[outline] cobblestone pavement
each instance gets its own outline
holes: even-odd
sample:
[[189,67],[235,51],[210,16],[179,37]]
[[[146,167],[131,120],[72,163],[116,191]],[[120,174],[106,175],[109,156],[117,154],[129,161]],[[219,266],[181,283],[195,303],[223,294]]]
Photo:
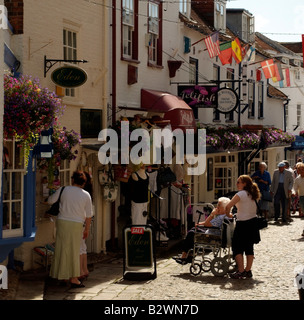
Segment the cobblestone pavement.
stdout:
[[[36,283],[37,290],[35,294],[35,281],[22,282],[19,287],[16,299],[73,300],[209,300],[299,300],[298,289],[294,284],[295,268],[304,264],[304,239],[301,235],[304,227],[304,220],[295,215],[291,224],[275,224],[271,221],[268,228],[261,231],[261,242],[255,246],[255,258],[252,271],[253,279],[239,280],[231,279],[227,276],[217,277],[210,272],[204,272],[197,276],[190,275],[189,265],[181,266],[172,259],[172,255],[176,255],[180,250],[175,250],[162,257],[157,258],[157,279],[144,281],[132,281],[123,279],[123,259],[115,257],[104,262],[94,264],[94,268],[85,282],[85,288],[72,289],[47,282],[43,293],[41,281]],[[30,285],[31,291],[27,290]]]

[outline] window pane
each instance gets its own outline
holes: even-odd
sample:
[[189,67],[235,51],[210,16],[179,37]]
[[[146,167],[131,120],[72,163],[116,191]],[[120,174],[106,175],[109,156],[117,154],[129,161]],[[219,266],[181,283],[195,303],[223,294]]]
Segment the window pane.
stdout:
[[10,198],[10,173],[4,172],[3,175],[3,181],[2,185],[3,191],[3,200],[9,200]]
[[7,229],[9,229],[10,220],[10,216],[9,211],[10,213],[9,207],[9,203],[3,203],[3,217],[2,226],[4,230]]
[[21,177],[22,177],[21,172],[13,172],[12,175],[12,200],[20,200],[21,198],[21,186],[22,188]]
[[63,44],[66,45],[67,44],[66,41],[66,30],[63,30]]
[[17,143],[14,144],[16,144],[15,149],[15,159],[14,161],[15,169],[23,169],[24,167],[24,157],[23,152],[24,152],[23,148],[17,146]]
[[76,40],[76,33],[73,33],[73,48],[76,48],[77,47]]
[[13,229],[17,229],[21,227],[21,202],[13,202],[12,205],[12,224],[11,228]]
[[68,46],[72,46],[72,34],[69,30],[68,33]]

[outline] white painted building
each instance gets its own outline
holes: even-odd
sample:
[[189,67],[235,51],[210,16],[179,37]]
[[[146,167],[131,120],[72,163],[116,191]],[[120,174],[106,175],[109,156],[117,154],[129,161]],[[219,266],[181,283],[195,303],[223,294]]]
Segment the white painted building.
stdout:
[[[40,80],[41,86],[55,92],[62,97],[62,103],[66,106],[64,114],[59,122],[69,130],[72,129],[82,134],[82,144],[88,146],[98,144],[98,134],[102,127],[106,126],[107,112],[108,60],[108,10],[104,5],[83,1],[74,1],[70,0],[62,1],[56,0],[51,2],[30,0],[28,1],[12,1],[13,4],[7,3],[8,15],[14,29],[14,33],[8,36],[6,42],[12,50],[20,63],[19,72],[24,75],[29,75]],[[60,185],[69,185],[72,172],[78,168],[90,171],[93,177],[95,218],[92,227],[92,235],[87,246],[99,252],[105,248],[106,236],[104,231],[106,215],[106,207],[99,195],[102,191],[98,181],[98,170],[100,166],[97,157],[97,152],[80,147],[79,156],[75,161],[60,163]],[[44,217],[47,206],[40,203],[45,199],[42,192],[42,178],[46,176],[46,172],[36,172],[36,219],[35,223],[37,227],[35,241],[25,243],[15,250],[15,259],[24,262],[24,269],[32,268],[32,248],[54,242],[55,223]],[[45,65],[45,58],[53,63],[57,60],[87,60],[87,63],[79,63],[78,66],[86,71],[88,79],[83,86],[72,89],[66,89],[55,86],[51,79],[51,73],[58,67],[72,63],[58,62],[53,65],[49,64]],[[17,6],[20,11],[18,21],[14,15]]]

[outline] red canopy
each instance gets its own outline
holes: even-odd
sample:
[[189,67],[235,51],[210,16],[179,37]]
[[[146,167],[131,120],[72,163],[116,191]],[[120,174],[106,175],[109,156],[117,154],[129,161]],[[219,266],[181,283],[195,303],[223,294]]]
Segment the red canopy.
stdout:
[[196,129],[196,124],[194,116],[193,111],[189,105],[183,100],[179,97],[166,92],[151,90],[141,89],[141,108],[151,110],[155,110],[165,112],[164,120],[170,120],[172,130],[179,128],[184,131],[187,129]]

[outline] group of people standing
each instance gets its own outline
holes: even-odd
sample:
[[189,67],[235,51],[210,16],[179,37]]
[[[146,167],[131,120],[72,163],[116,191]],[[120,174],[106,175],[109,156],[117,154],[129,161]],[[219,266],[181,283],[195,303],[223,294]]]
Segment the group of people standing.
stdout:
[[[269,219],[269,206],[273,201],[274,209],[274,221],[277,222],[281,214],[283,223],[286,223],[291,220],[291,210],[294,214],[297,208],[299,212],[299,216],[304,216],[304,164],[300,158],[294,168],[295,169],[290,168],[289,163],[286,159],[277,164],[278,168],[274,171],[272,179],[269,172],[267,170],[267,166],[265,162],[261,162],[258,169],[251,177],[257,184],[261,193],[261,198],[259,203],[260,208],[266,219]],[[296,207],[299,203],[299,208]],[[302,235],[304,237],[304,231]]]
[[[288,161],[283,161],[278,164],[278,168],[274,171],[272,179],[269,173],[265,162],[261,162],[258,169],[252,176],[246,175],[241,175],[237,180],[237,192],[232,199],[222,198],[218,199],[218,208],[214,209],[205,222],[196,224],[196,228],[207,226],[213,226],[219,219],[219,217],[231,216],[231,210],[235,206],[237,210],[236,215],[236,224],[232,239],[232,253],[237,265],[237,271],[229,275],[234,279],[244,279],[252,277],[252,268],[254,257],[254,245],[260,242],[260,232],[258,227],[257,214],[257,210],[258,206],[268,219],[269,206],[273,199],[275,214],[273,219],[277,222],[280,216],[280,209],[282,209],[282,221],[287,223],[287,218],[290,214],[290,200],[292,193],[299,198],[300,209],[300,213],[304,212],[304,164],[300,160],[296,166],[296,171],[290,170]],[[193,230],[189,231],[184,242],[182,255],[174,260],[181,264],[189,263],[192,261],[187,254],[186,250],[189,250],[193,244]],[[304,237],[304,230],[302,235]]]

